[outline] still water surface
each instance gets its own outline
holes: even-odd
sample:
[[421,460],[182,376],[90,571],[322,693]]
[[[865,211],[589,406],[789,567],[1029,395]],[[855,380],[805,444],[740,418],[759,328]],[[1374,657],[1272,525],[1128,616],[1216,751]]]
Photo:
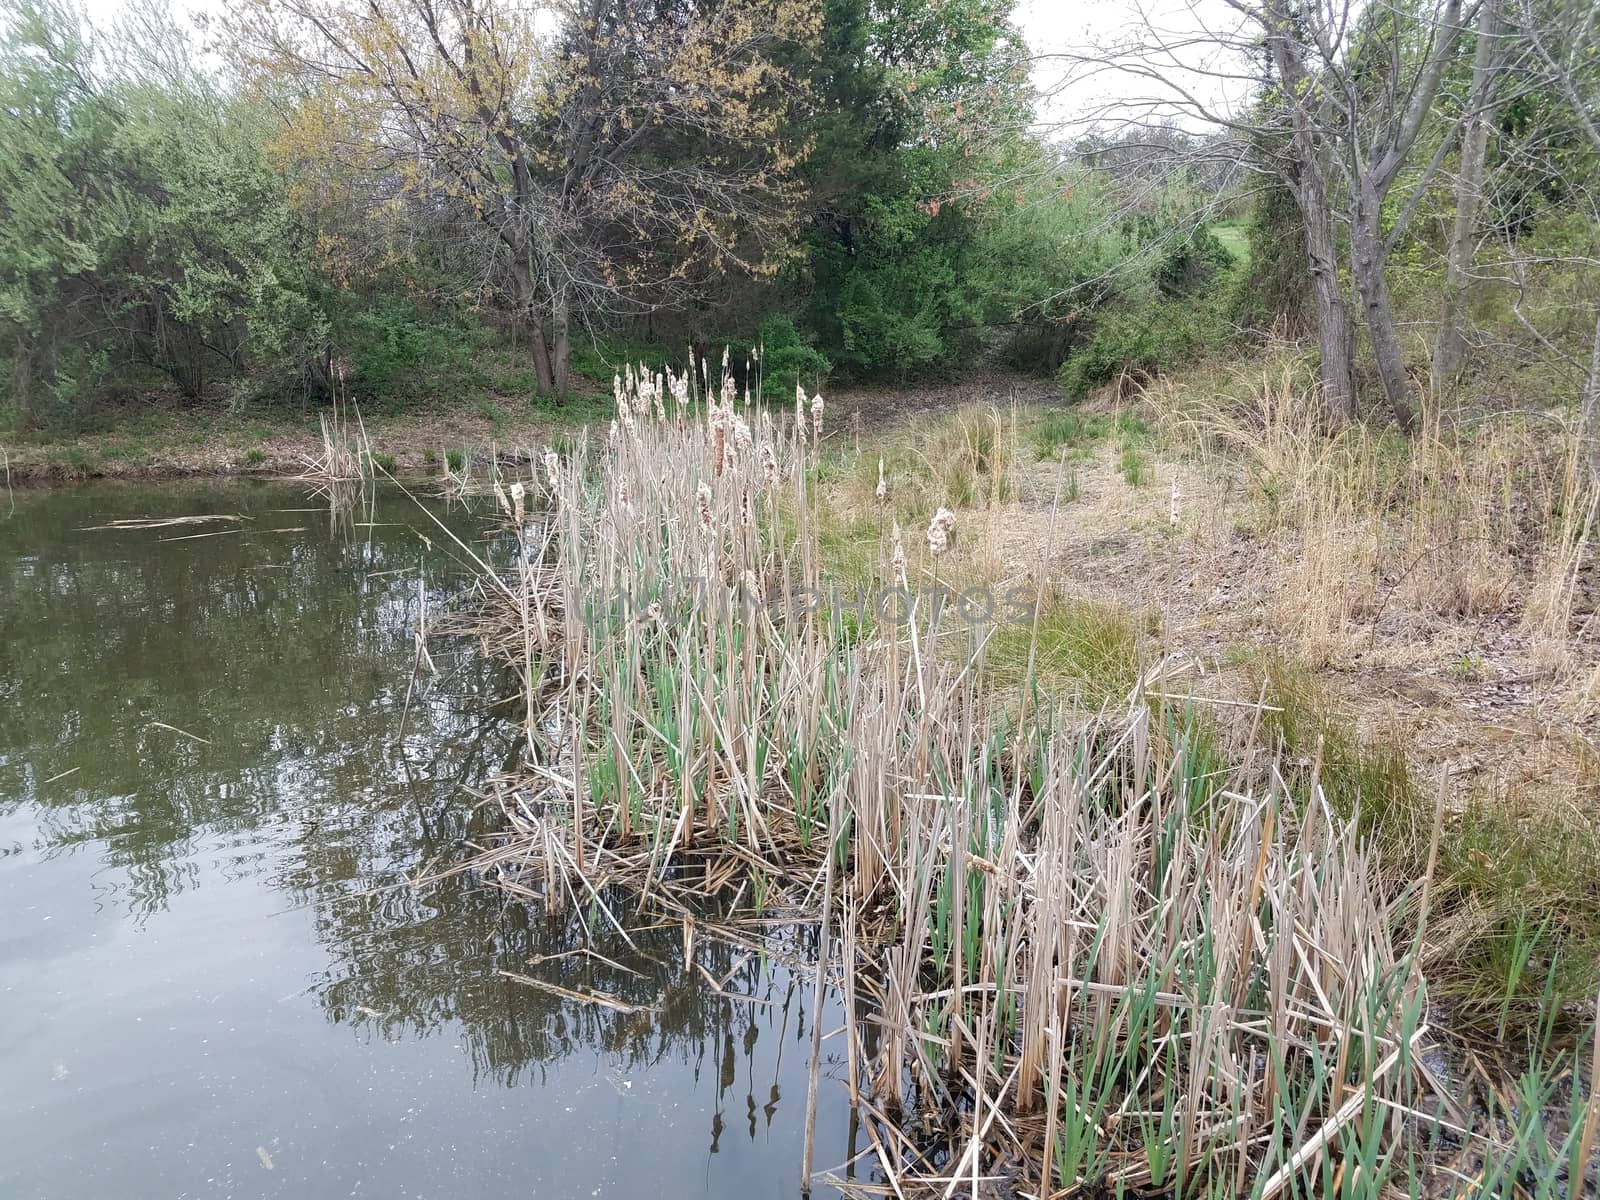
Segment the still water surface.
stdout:
[[[638,955],[607,937],[589,944],[629,971],[572,952],[586,942],[579,918],[528,914],[466,874],[419,890],[405,883],[429,866],[460,860],[462,839],[478,832],[468,786],[494,772],[510,752],[504,730],[482,716],[500,683],[473,653],[434,645],[437,674],[412,677],[419,606],[436,607],[462,577],[435,525],[404,495],[381,495],[374,510],[337,523],[299,489],[275,484],[208,483],[44,489],[0,499],[0,1197],[240,1197],[777,1197],[797,1194],[809,1037],[808,986],[729,947],[705,947],[705,966],[750,1000],[730,1000],[675,964],[677,928],[637,932]],[[503,969],[604,991],[653,1010],[631,1015],[563,1000],[505,979]],[[843,1161],[851,1142],[838,1085],[822,1080],[818,1167]],[[95,529],[117,520],[227,513],[247,518],[238,524]],[[435,511],[470,538],[472,517]]]

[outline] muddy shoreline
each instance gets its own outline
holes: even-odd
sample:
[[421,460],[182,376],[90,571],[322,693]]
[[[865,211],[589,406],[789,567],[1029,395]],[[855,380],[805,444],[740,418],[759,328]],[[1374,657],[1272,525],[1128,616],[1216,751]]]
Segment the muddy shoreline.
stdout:
[[[216,408],[182,409],[159,404],[91,433],[0,434],[0,486],[68,484],[100,479],[279,478],[300,474],[321,449],[314,409],[299,417],[277,414],[239,414]],[[591,396],[575,396],[568,408],[530,404],[525,399],[508,397],[486,410],[432,406],[392,416],[368,415],[365,423],[375,451],[393,459],[393,474],[408,478],[440,475],[449,452],[479,456],[500,449],[543,445],[588,425],[603,427],[610,418],[610,407]],[[892,386],[844,387],[827,398],[836,437],[908,423],[969,405],[1052,405],[1061,403],[1059,391],[1051,380],[990,370],[960,379]]]

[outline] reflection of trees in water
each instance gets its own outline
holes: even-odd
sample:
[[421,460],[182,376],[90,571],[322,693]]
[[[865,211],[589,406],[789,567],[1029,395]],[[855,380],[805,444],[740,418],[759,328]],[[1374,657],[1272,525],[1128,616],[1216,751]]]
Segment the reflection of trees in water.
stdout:
[[[746,948],[703,935],[696,939],[695,965],[684,965],[682,926],[675,922],[630,930],[631,946],[596,909],[534,910],[465,872],[415,890],[401,878],[431,856],[447,864],[485,833],[474,810],[459,803],[393,805],[360,825],[359,836],[310,837],[282,879],[315,909],[317,934],[331,963],[312,988],[330,1019],[390,1040],[441,1033],[461,1038],[477,1083],[507,1086],[543,1081],[545,1065],[599,1051],[615,1074],[630,1077],[670,1059],[718,1082],[709,1135],[713,1154],[730,1124],[752,1138],[771,1124],[780,1101],[779,1068],[784,1054],[793,1066],[805,1062],[809,992],[788,973]],[[573,991],[602,993],[640,1011],[630,1012],[574,1001],[504,977],[500,971],[529,975]],[[617,914],[629,912],[627,896],[610,895],[605,902]],[[705,977],[723,981],[719,993]],[[796,1043],[780,1052],[780,1038]],[[371,890],[378,880],[396,884]]]
[[[426,564],[436,603],[446,564],[403,527],[375,528],[367,538],[328,538],[316,515],[274,512],[305,504],[295,489],[212,488],[113,488],[39,495],[0,534],[0,809],[33,802],[38,848],[52,854],[91,841],[111,870],[100,881],[139,914],[155,911],[195,879],[199,846],[223,874],[259,872],[272,856],[261,854],[261,830],[330,804],[365,802],[405,783],[389,742],[403,706],[418,603],[416,571]],[[217,537],[166,542],[188,530],[83,531],[122,516],[240,511],[253,520]],[[446,687],[474,690],[486,680],[454,679],[413,704],[408,727],[423,737],[461,727]],[[410,500],[391,496],[378,521],[421,521]],[[155,725],[160,720],[207,739],[209,745]],[[304,534],[267,533],[284,525],[307,525]],[[75,767],[71,777],[47,786],[45,780]]]
[[[35,848],[51,855],[87,845],[105,866],[95,884],[137,918],[165,908],[174,894],[220,876],[266,879],[309,912],[328,965],[311,988],[329,1019],[379,1037],[461,1036],[477,1081],[511,1085],[541,1075],[544,1065],[597,1050],[625,1076],[671,1059],[718,1083],[709,1136],[712,1153],[730,1128],[755,1136],[777,1111],[779,1060],[804,1061],[808,991],[746,950],[709,938],[696,939],[698,964],[740,1001],[715,991],[698,968],[684,965],[678,924],[634,931],[631,948],[598,913],[538,914],[464,874],[415,891],[405,881],[425,868],[456,862],[478,818],[458,789],[501,766],[510,737],[477,716],[504,687],[479,654],[437,657],[441,673],[410,697],[404,757],[396,749],[418,614],[417,569],[426,562],[432,608],[449,584],[448,563],[400,527],[330,537],[320,515],[273,512],[306,504],[293,489],[218,487],[66,491],[29,498],[28,512],[0,530],[0,813],[30,804]],[[306,532],[159,541],[189,530],[80,531],[120,516],[243,511],[255,531],[300,524]],[[570,989],[603,992],[647,1011],[626,1013],[564,999],[503,977],[500,969],[536,976]],[[439,539],[405,498],[390,498],[368,520],[417,522],[437,546]],[[151,724],[160,720],[207,739],[209,745]]]
[[[404,885],[363,895],[369,872],[357,869],[348,889],[329,885],[333,873],[317,861],[322,851],[307,851],[303,881],[316,908],[318,933],[332,962],[314,989],[331,1020],[367,1028],[385,1039],[457,1030],[473,1064],[474,1080],[509,1086],[541,1077],[543,1065],[598,1050],[623,1075],[643,1071],[669,1057],[718,1079],[719,1099],[735,1087],[740,1058],[747,1064],[741,1114],[753,1133],[758,1119],[769,1124],[778,1100],[777,1078],[754,1079],[755,1050],[762,1037],[776,1038],[782,1028],[803,1035],[802,992],[789,986],[789,975],[742,948],[704,937],[697,941],[696,959],[705,972],[682,962],[683,936],[678,924],[631,930],[631,947],[598,912],[567,907],[552,915],[510,900],[469,873],[452,876],[418,891]],[[528,975],[574,991],[602,993],[640,1011],[630,1012],[574,1001],[502,976],[501,970]],[[441,846],[473,832],[458,805],[439,815],[446,827],[432,831]],[[397,820],[416,820],[416,809],[394,814]],[[720,994],[704,976],[726,981]]]

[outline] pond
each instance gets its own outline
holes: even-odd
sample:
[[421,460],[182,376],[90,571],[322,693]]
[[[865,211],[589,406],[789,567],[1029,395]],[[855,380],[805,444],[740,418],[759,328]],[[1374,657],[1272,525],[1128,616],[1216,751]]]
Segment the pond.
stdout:
[[[460,861],[483,818],[471,788],[494,774],[513,750],[505,728],[486,715],[503,683],[470,647],[431,644],[431,672],[418,658],[417,626],[465,577],[435,517],[471,540],[477,521],[392,491],[338,520],[301,489],[283,484],[216,482],[93,486],[0,494],[0,1195],[22,1197],[792,1196],[798,1192],[810,1032],[810,983],[761,957],[711,942],[699,951],[706,971],[682,969],[678,926],[637,929],[631,947],[578,914],[534,914],[467,873],[415,888],[409,881]],[[857,1149],[841,1086],[821,1080],[817,1167],[840,1164]],[[615,996],[636,1012],[580,1003],[510,980],[505,970]],[[235,519],[139,526],[119,522],[226,516]]]

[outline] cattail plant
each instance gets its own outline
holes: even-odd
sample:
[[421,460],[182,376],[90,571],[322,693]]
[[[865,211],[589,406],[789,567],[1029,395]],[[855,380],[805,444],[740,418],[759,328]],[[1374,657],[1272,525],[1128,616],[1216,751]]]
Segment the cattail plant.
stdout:
[[[1022,727],[984,669],[986,631],[948,627],[938,605],[913,605],[899,624],[757,601],[824,583],[808,471],[821,425],[777,425],[759,403],[750,409],[750,454],[733,424],[731,455],[716,422],[671,421],[635,402],[636,426],[613,441],[580,437],[559,472],[549,471],[554,504],[513,576],[486,578],[460,624],[519,671],[528,708],[529,766],[496,782],[505,827],[479,861],[515,896],[578,897],[595,920],[623,923],[607,903],[622,887],[702,928],[708,907],[759,891],[763,907],[828,905],[841,937],[818,971],[849,991],[840,1057],[893,1193],[974,1195],[1004,1176],[1019,1193],[1251,1197],[1420,1191],[1440,1129],[1429,1124],[1427,988],[1355,816],[1336,812],[1315,784],[1294,787],[1250,754],[1225,767],[1217,728],[1155,687],[1087,720],[1038,701]],[[879,576],[907,585],[903,533],[893,522]],[[928,553],[942,556],[956,537],[956,515],[941,506],[928,526]],[[1506,1162],[1500,1133],[1460,1127],[1480,1161]]]
[[947,508],[941,506],[930,521],[926,536],[930,555],[936,558],[944,553],[953,545],[956,529],[956,520],[954,514]]

